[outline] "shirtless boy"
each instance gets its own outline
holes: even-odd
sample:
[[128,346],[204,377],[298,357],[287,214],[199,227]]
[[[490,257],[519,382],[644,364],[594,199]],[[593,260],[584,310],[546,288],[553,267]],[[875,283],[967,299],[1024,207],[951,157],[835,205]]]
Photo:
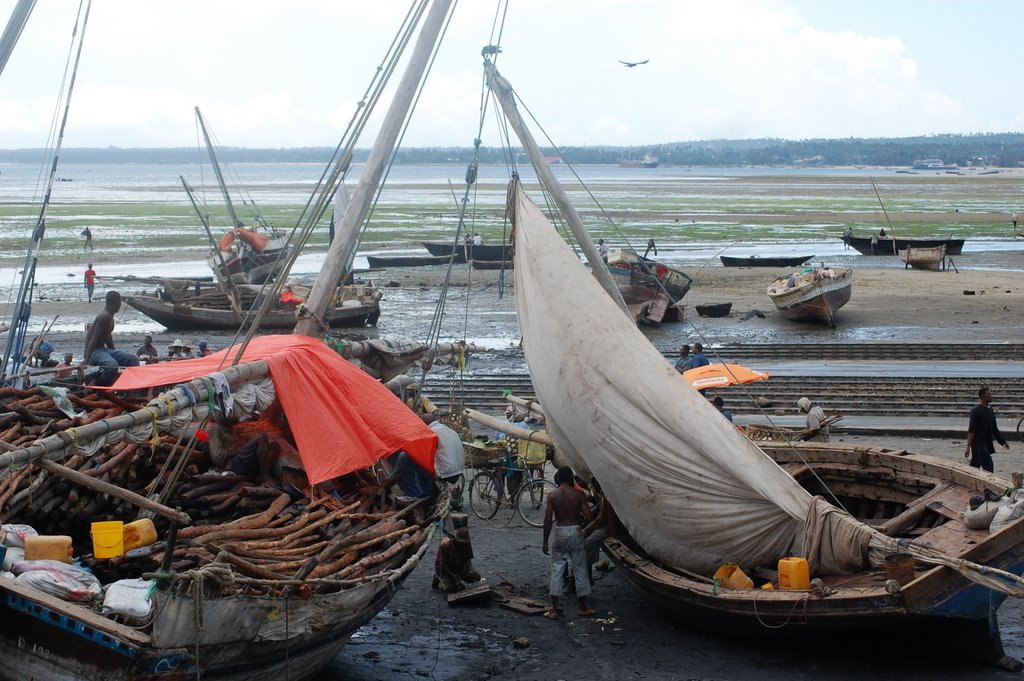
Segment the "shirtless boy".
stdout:
[[[580,519],[590,521],[593,517],[584,493],[575,487],[572,470],[568,467],[562,467],[556,472],[554,480],[559,487],[548,496],[543,529],[543,552],[551,557],[551,570],[550,585],[551,607],[544,615],[547,619],[558,620],[560,613],[559,603],[562,590],[562,581],[566,566],[571,566],[575,579],[578,598],[578,616],[591,617],[597,613],[588,607],[586,598],[590,590],[584,546],[584,535]],[[554,523],[554,538],[549,545]]]

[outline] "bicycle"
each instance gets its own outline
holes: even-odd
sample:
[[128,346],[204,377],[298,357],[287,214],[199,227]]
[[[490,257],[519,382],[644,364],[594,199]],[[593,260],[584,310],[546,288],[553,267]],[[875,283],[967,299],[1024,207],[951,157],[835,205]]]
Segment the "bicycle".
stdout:
[[[500,460],[482,465],[482,470],[475,474],[469,485],[469,504],[475,515],[484,521],[494,518],[501,506],[511,504],[512,512],[506,525],[518,514],[523,521],[534,527],[542,527],[548,494],[556,488],[553,482],[544,478],[544,463],[530,465],[525,457],[507,454],[504,461]],[[509,491],[507,499],[504,492],[507,486]]]

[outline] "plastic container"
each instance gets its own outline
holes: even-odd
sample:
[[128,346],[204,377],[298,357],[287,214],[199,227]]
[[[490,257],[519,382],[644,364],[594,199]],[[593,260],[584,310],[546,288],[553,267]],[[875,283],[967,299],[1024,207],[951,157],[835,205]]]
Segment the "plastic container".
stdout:
[[25,560],[55,560],[70,564],[73,556],[71,536],[54,535],[52,536],[30,536],[25,538],[25,551],[24,556]]
[[896,581],[902,586],[907,584],[915,579],[914,562],[912,555],[904,553],[895,553],[884,556],[884,566],[888,577]]
[[150,545],[156,542],[157,538],[157,534],[156,529],[152,520],[148,518],[144,518],[124,525],[123,530],[123,543],[122,552],[127,552],[133,549]]
[[91,534],[93,542],[93,553],[95,558],[99,559],[116,557],[124,554],[124,521],[103,521],[91,523]]
[[752,589],[754,585],[752,580],[735,564],[727,564],[720,567],[713,576],[720,586],[731,589]]
[[808,562],[805,558],[799,557],[787,557],[778,561],[779,588],[783,590],[798,590],[805,591],[810,589],[810,579]]

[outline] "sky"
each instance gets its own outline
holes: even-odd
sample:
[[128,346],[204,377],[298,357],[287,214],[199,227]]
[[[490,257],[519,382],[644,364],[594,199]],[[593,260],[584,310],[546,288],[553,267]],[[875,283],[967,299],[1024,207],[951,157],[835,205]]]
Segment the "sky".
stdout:
[[[892,137],[952,133],[1014,132],[1024,130],[1024,101],[1018,67],[1023,50],[1017,34],[1024,23],[1024,2],[1011,0],[563,0],[512,0],[504,14],[498,67],[536,119],[534,135],[560,146],[600,145],[633,146],[708,139]],[[95,0],[92,4],[64,142],[65,147],[190,147],[198,144],[193,108],[199,106],[221,145],[241,147],[335,147],[411,3],[404,0]],[[480,133],[482,75],[480,49],[490,41],[501,6],[496,0],[460,0],[402,146],[471,146],[478,133],[487,147],[501,144],[492,115]],[[57,105],[79,2],[75,0],[39,0],[0,78],[0,149],[45,147]],[[5,26],[16,0],[0,0],[0,20]],[[371,146],[375,123],[358,146]],[[647,64],[628,69],[618,62],[646,60]]]

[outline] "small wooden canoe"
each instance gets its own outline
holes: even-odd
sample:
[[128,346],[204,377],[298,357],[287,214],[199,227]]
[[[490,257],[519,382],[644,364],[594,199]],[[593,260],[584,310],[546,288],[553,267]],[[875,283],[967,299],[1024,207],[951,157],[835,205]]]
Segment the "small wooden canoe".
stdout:
[[779,267],[784,268],[793,267],[797,267],[814,257],[813,254],[801,256],[776,256],[762,257],[755,255],[747,257],[718,256],[724,267]]
[[918,247],[909,247],[899,250],[899,256],[906,268],[913,267],[913,268],[937,271],[945,264],[946,250],[946,245],[940,245],[938,246],[924,248]]
[[731,310],[732,302],[724,303],[700,304],[695,306],[699,316],[704,317],[712,317],[712,318],[728,316]]
[[366,255],[370,268],[407,267],[426,266],[448,264],[450,257],[446,256],[423,255],[403,256],[382,256]]

